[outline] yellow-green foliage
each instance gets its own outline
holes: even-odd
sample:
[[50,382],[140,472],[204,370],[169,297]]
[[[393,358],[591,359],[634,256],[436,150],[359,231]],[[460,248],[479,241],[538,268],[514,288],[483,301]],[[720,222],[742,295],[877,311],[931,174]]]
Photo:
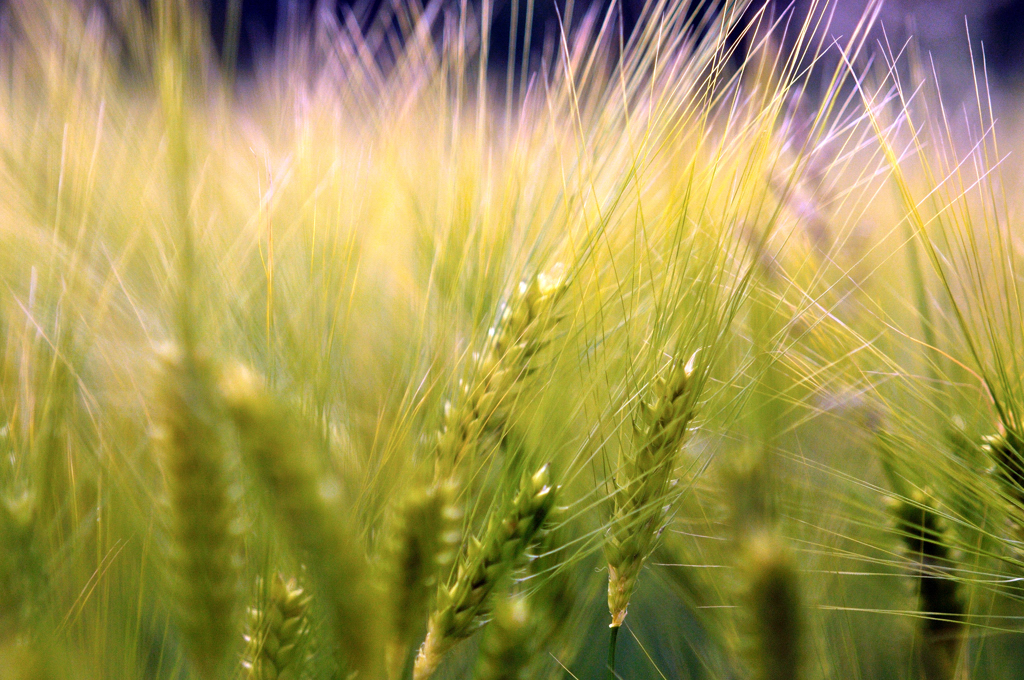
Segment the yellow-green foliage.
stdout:
[[[241,2],[228,0],[225,35],[215,35],[192,0],[8,0],[0,11],[0,677],[179,680],[514,677],[952,679],[1021,677],[1024,399],[1024,253],[1016,175],[1021,137],[979,71],[970,107],[944,99],[913,49],[894,55],[877,24],[877,2],[852,26],[833,23],[839,3],[647,0],[631,34],[628,4],[559,3],[559,21],[541,27],[534,2],[371,3],[375,11],[298,13],[249,68],[235,68]],[[501,65],[491,27],[507,8],[512,19],[509,59]]]

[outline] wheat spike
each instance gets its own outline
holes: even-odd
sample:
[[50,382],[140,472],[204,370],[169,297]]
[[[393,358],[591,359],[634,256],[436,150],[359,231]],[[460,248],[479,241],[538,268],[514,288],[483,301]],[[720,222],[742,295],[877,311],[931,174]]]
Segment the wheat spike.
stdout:
[[531,612],[527,598],[522,595],[511,595],[500,602],[495,608],[494,615],[488,626],[486,634],[481,643],[480,651],[473,677],[477,680],[526,680],[529,676],[530,666],[535,654],[539,637],[531,626]]
[[166,518],[169,535],[168,574],[178,621],[193,663],[201,678],[216,679],[232,647],[236,633],[236,615],[240,598],[241,528],[238,504],[240,492],[230,469],[224,408],[215,390],[214,371],[209,361],[191,354],[171,350],[163,354],[158,403],[160,414],[156,439],[166,482]]
[[344,504],[338,484],[322,471],[318,453],[309,437],[300,426],[301,418],[261,388],[254,376],[242,367],[236,367],[222,375],[221,386],[232,416],[238,428],[245,461],[250,464],[268,492],[269,502],[287,538],[308,565],[317,600],[322,602],[340,651],[349,667],[365,678],[377,677],[381,663],[378,607],[374,607],[365,556],[353,531],[346,520],[350,510]]
[[408,494],[395,513],[395,518],[386,534],[389,545],[385,555],[386,584],[385,591],[390,601],[390,627],[386,653],[389,678],[396,678],[401,675],[410,645],[426,617],[432,593],[436,593],[440,573],[445,573],[457,553],[460,530],[461,510],[454,504],[455,488],[450,482],[425,488],[416,488]]
[[507,304],[497,324],[489,330],[486,342],[480,352],[474,354],[471,369],[467,378],[459,381],[455,395],[445,403],[442,425],[438,434],[435,455],[435,479],[449,478],[462,460],[473,459],[484,435],[490,433],[502,434],[508,423],[510,411],[515,405],[530,373],[535,355],[549,343],[551,331],[558,320],[553,309],[567,288],[562,276],[562,269],[559,265],[549,273],[540,274],[529,282],[522,282]]
[[689,424],[694,415],[695,397],[689,383],[694,371],[695,353],[687,362],[673,361],[666,372],[652,381],[650,401],[641,401],[634,423],[634,433],[637,444],[636,450],[623,450],[615,477],[614,509],[611,524],[606,537],[605,551],[609,569],[608,602],[614,628],[622,625],[640,571],[647,556],[653,548],[664,518],[663,509],[677,452],[684,442]]
[[752,660],[756,679],[761,680],[796,680],[801,677],[803,622],[801,596],[798,571],[787,547],[774,533],[764,529],[743,539],[740,554],[741,568],[746,580],[745,606],[751,630],[754,656]]
[[307,612],[310,598],[294,579],[286,581],[282,575],[276,574],[270,586],[267,601],[260,607],[249,609],[249,631],[245,637],[246,652],[242,663],[246,680],[300,680],[305,659],[305,644],[310,628]]
[[458,562],[454,583],[449,587],[439,589],[437,607],[429,619],[427,636],[419,651],[414,668],[414,680],[425,680],[432,675],[445,655],[456,643],[472,634],[482,623],[482,618],[489,609],[489,596],[499,581],[513,569],[517,561],[540,530],[552,508],[555,498],[555,489],[551,486],[549,468],[545,465],[533,475],[524,477],[509,513],[502,518],[492,515],[481,539],[473,538]]
[[34,495],[28,491],[15,498],[0,497],[0,641],[12,639],[24,630],[33,592],[41,574],[37,556],[33,548],[32,541],[35,519],[35,508]]
[[1014,431],[1007,428],[1004,433],[993,435],[984,438],[982,448],[991,458],[994,464],[994,471],[1005,488],[1007,495],[1017,504],[1019,509],[1024,509],[1024,442]]

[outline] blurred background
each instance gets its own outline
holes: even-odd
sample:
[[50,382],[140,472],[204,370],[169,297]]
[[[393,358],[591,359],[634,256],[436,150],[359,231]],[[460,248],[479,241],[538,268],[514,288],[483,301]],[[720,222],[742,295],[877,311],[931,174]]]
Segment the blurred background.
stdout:
[[[889,43],[894,52],[899,52],[910,36],[916,37],[922,53],[933,57],[948,95],[954,95],[962,85],[971,81],[968,34],[978,62],[983,51],[988,73],[994,85],[1004,92],[1019,89],[1024,83],[1024,0],[888,0],[882,6],[874,36],[876,40]],[[241,0],[241,27],[239,62],[243,70],[252,66],[254,57],[274,42],[280,27],[292,22],[302,23],[314,20],[316,0]],[[492,25],[492,66],[501,66],[507,58],[513,7],[511,0],[496,0]],[[532,44],[541,46],[544,34],[557,29],[559,16],[566,17],[566,0],[535,0]],[[849,35],[869,4],[868,0],[837,0],[828,33],[837,37]],[[401,0],[328,0],[322,7],[333,8],[339,15],[349,13],[364,24],[374,15]],[[207,0],[214,34],[221,41],[233,0]],[[814,0],[767,0],[776,17],[790,11],[798,19],[807,13]],[[624,32],[628,33],[635,25],[642,12],[644,0],[618,0]],[[611,3],[607,0],[576,0],[573,15],[578,18],[588,9],[605,10]],[[527,2],[518,2],[518,34],[521,42]],[[755,0],[749,12],[753,13],[764,1]],[[478,7],[481,0],[469,0],[469,4]]]

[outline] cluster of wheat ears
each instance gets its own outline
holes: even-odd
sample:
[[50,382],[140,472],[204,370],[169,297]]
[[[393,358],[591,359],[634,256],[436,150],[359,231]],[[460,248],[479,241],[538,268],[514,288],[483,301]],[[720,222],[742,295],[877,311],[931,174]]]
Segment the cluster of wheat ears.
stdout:
[[1024,671],[1024,274],[1024,239],[1015,224],[1014,158],[996,144],[994,107],[979,52],[971,104],[949,106],[927,57],[885,39],[876,4],[843,36],[831,27],[834,5],[813,3],[804,17],[774,5],[649,0],[631,33],[616,2],[599,9],[560,4],[557,24],[534,26],[534,0],[511,0],[507,60],[491,59],[495,3],[386,3],[372,15],[322,5],[309,16],[294,15],[244,73],[235,70],[241,2],[231,0],[222,42],[191,0],[10,0],[0,15],[0,679],[616,678],[1016,678]]

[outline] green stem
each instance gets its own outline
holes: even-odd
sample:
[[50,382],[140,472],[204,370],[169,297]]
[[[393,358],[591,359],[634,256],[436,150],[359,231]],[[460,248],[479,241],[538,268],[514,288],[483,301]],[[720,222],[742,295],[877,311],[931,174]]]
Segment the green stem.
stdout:
[[617,638],[619,630],[619,626],[613,626],[611,628],[608,653],[608,661],[607,666],[608,672],[607,676],[609,680],[615,680],[616,676],[615,671],[615,657]]

